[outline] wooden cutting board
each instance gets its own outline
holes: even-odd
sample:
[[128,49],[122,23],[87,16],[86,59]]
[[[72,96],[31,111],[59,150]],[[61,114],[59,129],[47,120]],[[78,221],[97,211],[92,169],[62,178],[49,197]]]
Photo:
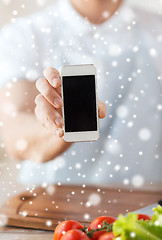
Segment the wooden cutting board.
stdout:
[[140,191],[116,189],[92,187],[90,186],[60,186],[50,185],[45,188],[41,187],[40,188],[32,189],[9,199],[0,209],[1,217],[7,218],[6,224],[10,226],[38,229],[50,230],[54,230],[54,229],[58,223],[66,219],[70,219],[77,220],[86,225],[95,218],[101,215],[108,215],[116,217],[120,213],[126,214],[129,211],[133,211],[151,204],[155,203],[162,198],[162,192],[156,192]]

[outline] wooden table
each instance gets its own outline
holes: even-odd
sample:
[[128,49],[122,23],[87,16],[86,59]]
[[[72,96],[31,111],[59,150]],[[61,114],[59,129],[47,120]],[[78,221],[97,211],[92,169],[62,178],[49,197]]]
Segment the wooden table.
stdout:
[[25,229],[9,227],[4,227],[6,228],[0,228],[0,240],[36,240],[34,239],[41,240],[53,240],[53,232],[51,231],[35,230],[29,229]]
[[[133,211],[151,204],[156,203],[162,198],[162,192],[155,192],[143,191],[106,188],[78,186],[52,186],[45,188],[39,188],[25,192],[9,199],[0,211],[0,212],[8,217],[8,224],[11,226],[0,228],[0,240],[24,240],[28,239],[51,240],[53,239],[53,230],[58,223],[66,219],[75,219],[86,225],[95,218],[101,215],[108,215],[117,217],[119,213],[125,214],[129,211]],[[38,228],[49,230],[49,231],[38,230]],[[21,215],[26,211],[25,217]],[[46,224],[49,220],[51,224]],[[95,198],[97,202],[93,202]],[[24,227],[26,228],[19,228]]]

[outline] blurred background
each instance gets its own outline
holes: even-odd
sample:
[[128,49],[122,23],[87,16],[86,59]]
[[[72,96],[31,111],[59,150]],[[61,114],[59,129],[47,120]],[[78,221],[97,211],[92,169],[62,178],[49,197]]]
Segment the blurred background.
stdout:
[[[6,24],[13,21],[14,18],[25,16],[32,13],[36,11],[39,11],[45,7],[51,4],[53,4],[60,0],[0,0],[0,29]],[[17,176],[18,172],[21,167],[21,163],[17,162],[17,161],[9,159],[8,158],[4,151],[4,147],[5,147],[2,141],[0,141],[0,187],[1,191],[0,198],[0,206],[4,200],[8,197],[24,189],[24,186],[21,186],[21,184],[17,184],[16,181]],[[162,13],[162,0],[127,0],[131,3],[129,4],[137,5],[138,7],[146,9],[148,11],[152,11],[156,13],[157,14]],[[1,123],[0,121],[0,125],[1,127]]]
[[[45,7],[58,1],[60,0],[0,0],[0,28],[5,24],[11,21],[12,21],[13,18],[18,17],[24,16],[36,11],[38,11]],[[131,4],[136,5],[143,8],[147,9],[149,11],[153,11],[157,13],[157,14],[161,12],[162,12],[162,0],[128,0]]]

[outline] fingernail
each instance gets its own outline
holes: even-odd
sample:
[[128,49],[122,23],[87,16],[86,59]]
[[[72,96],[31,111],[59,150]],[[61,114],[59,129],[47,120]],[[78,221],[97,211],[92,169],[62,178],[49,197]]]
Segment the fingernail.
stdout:
[[59,98],[55,98],[54,101],[55,106],[57,107],[61,107],[62,105],[62,100]]
[[59,80],[59,78],[57,77],[55,78],[53,78],[53,86],[56,87]]
[[55,122],[58,127],[61,127],[63,124],[63,120],[61,118],[57,118],[56,117]]
[[60,134],[60,130],[58,129],[56,129],[56,134],[59,138]]

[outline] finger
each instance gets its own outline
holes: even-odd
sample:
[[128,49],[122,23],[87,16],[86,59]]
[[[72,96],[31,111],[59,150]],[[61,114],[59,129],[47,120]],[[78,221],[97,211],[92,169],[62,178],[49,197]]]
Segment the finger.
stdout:
[[38,107],[36,107],[35,110],[35,114],[37,119],[41,124],[41,125],[45,127],[49,130],[55,131],[54,132],[59,138],[63,137],[64,133],[62,129],[60,129],[56,128],[54,124],[43,114],[42,110]]
[[61,108],[62,106],[62,99],[58,93],[49,83],[45,78],[41,78],[36,81],[36,87],[41,94],[56,108]]
[[59,138],[63,137],[64,133],[62,129],[56,129],[56,134]]
[[38,107],[42,110],[43,114],[58,128],[61,128],[63,125],[63,120],[61,116],[51,104],[45,99],[43,95],[42,96],[41,94],[36,97],[35,102],[37,106]]
[[55,88],[57,88],[61,86],[61,80],[59,71],[56,69],[51,67],[47,67],[43,72],[44,76],[50,84],[51,85]]
[[102,119],[106,117],[106,112],[107,108],[105,104],[99,100],[98,103],[98,110],[99,118]]
[[37,119],[41,124],[43,126],[50,130],[53,128],[53,125],[51,121],[43,114],[42,110],[38,107],[36,107],[35,110],[35,114]]
[[57,93],[61,96],[62,96],[61,91],[61,87],[57,87],[59,88],[55,89]]

